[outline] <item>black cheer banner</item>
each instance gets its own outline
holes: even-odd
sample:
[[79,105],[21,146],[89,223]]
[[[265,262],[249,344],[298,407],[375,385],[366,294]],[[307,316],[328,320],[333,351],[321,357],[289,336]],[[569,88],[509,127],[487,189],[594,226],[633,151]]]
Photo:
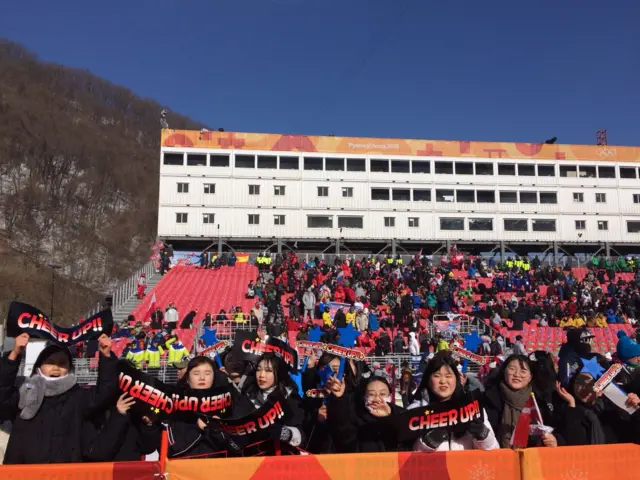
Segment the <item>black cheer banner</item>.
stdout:
[[233,348],[233,358],[240,358],[245,361],[256,362],[266,353],[273,353],[284,361],[290,371],[297,372],[298,368],[298,355],[297,350],[277,338],[270,337],[264,342],[260,340],[256,332],[246,331],[236,331]]
[[113,329],[113,319],[111,309],[104,310],[73,327],[62,327],[54,323],[40,310],[30,305],[15,301],[10,303],[7,321],[7,336],[16,337],[26,332],[30,336],[52,341],[62,346],[68,346],[101,336],[103,334],[110,335]]
[[484,419],[484,412],[478,399],[474,399],[470,396],[465,396],[461,401],[453,400],[437,403],[433,403],[425,407],[414,408],[396,416],[388,418],[397,432],[399,442],[415,439],[424,435],[427,431],[440,428],[445,428],[455,432],[462,432],[466,431],[470,422]]
[[221,431],[235,437],[241,437],[244,445],[267,439],[269,436],[269,429],[275,424],[282,424],[281,420],[286,417],[287,411],[286,400],[284,396],[279,390],[275,390],[267,399],[266,403],[258,409],[242,418],[232,419],[227,418],[213,419],[209,425],[213,428]]
[[175,418],[199,416],[211,417],[216,416],[223,417],[232,415],[233,402],[231,394],[233,387],[229,385],[202,390],[196,390],[168,385],[155,378],[140,371],[125,361],[120,361],[118,365],[118,386],[120,391],[129,395],[134,398],[136,402],[132,408],[137,415],[152,418]]

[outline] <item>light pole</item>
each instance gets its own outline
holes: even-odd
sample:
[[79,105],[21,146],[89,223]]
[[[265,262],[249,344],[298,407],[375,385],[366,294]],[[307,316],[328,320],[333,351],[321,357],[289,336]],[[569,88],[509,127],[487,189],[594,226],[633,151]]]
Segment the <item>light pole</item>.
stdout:
[[52,270],[51,291],[50,317],[50,319],[53,323],[54,305],[54,299],[55,277],[55,273],[57,269],[61,268],[61,265],[53,264],[48,264],[48,265]]

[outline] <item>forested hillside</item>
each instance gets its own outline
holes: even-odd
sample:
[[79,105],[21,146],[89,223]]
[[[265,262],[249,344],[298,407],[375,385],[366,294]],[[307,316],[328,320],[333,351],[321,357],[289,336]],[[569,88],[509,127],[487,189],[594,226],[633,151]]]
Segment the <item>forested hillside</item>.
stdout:
[[[136,268],[148,260],[156,232],[159,164],[160,112],[164,107],[151,100],[139,98],[128,89],[114,85],[86,71],[43,62],[18,44],[0,40],[0,234],[4,239],[4,258],[21,259],[10,264],[4,261],[0,268],[0,300],[4,309],[8,301],[18,296],[23,301],[38,303],[50,282],[51,270],[46,267],[49,262],[64,266],[58,273],[67,279],[65,287],[77,290],[66,293],[67,299],[58,309],[67,321],[80,314],[92,304],[93,296],[106,293],[117,280],[125,278]],[[203,125],[168,111],[171,128],[201,129]]]

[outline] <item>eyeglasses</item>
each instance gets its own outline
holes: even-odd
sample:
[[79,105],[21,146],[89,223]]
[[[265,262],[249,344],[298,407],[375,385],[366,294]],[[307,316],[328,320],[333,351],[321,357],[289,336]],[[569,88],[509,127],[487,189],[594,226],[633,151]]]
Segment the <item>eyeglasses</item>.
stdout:
[[521,375],[526,376],[531,375],[531,374],[530,370],[526,369],[522,369],[517,367],[509,367],[506,369],[506,373],[510,375]]

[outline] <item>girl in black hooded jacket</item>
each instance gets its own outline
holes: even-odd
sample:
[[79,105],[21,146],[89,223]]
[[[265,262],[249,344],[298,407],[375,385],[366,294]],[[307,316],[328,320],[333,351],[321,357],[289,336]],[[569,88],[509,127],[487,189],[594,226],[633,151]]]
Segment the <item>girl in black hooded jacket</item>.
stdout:
[[386,419],[390,416],[402,413],[404,409],[395,405],[391,395],[391,389],[386,379],[376,376],[372,376],[361,386],[363,394],[357,393],[351,396],[345,394],[345,380],[338,381],[336,377],[331,377],[327,382],[327,388],[332,394],[328,402],[328,422],[336,450],[340,453],[389,452],[405,450],[404,446],[399,445],[396,433]]
[[83,424],[86,418],[105,407],[115,399],[117,386],[116,377],[117,360],[111,353],[111,340],[104,334],[99,339],[100,358],[97,388],[90,389],[80,388],[73,373],[72,357],[68,349],[55,345],[48,346],[39,355],[34,365],[32,374],[18,389],[16,381],[21,358],[29,340],[29,335],[25,333],[16,338],[14,347],[10,354],[2,359],[3,364],[0,370],[0,419],[14,421],[4,460],[5,464],[73,463],[83,461]]

